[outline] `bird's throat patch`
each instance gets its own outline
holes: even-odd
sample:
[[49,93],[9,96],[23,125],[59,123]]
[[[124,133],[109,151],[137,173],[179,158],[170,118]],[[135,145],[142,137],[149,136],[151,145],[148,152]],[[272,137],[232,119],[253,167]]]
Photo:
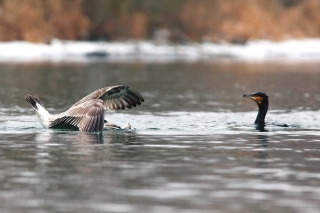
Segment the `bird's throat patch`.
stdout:
[[259,104],[261,104],[263,100],[263,98],[259,96],[255,96],[250,98]]

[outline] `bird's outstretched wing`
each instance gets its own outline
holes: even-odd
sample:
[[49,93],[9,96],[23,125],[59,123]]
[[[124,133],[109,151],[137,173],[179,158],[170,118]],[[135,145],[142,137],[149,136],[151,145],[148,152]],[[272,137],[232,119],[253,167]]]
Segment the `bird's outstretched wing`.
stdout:
[[102,100],[98,99],[93,99],[95,100],[90,100],[82,102],[75,106],[73,106],[65,112],[57,115],[50,124],[49,128],[67,128],[69,129],[73,127],[81,131],[88,132],[102,132],[104,125],[104,105]]
[[127,86],[119,85],[115,86],[114,86],[102,88],[86,96],[73,105],[73,107],[74,107],[85,102],[89,100],[97,99],[101,99],[103,101],[104,105],[107,109],[116,110],[135,107],[145,101],[144,100],[142,96],[135,90]]

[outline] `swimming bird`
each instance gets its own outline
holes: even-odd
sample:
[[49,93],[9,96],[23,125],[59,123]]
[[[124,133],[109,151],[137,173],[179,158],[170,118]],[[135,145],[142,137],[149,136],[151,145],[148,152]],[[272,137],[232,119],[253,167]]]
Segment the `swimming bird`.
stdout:
[[[268,110],[269,104],[268,98],[269,98],[265,93],[261,92],[255,92],[257,93],[248,94],[244,94],[243,97],[249,98],[255,101],[257,104],[259,108],[257,116],[255,122],[254,122],[256,126],[261,128],[265,126],[265,118]],[[288,127],[288,125],[286,124],[274,124],[277,126]]]
[[135,90],[127,86],[118,85],[116,86],[112,86],[99,89],[86,96],[74,104],[66,111],[56,115],[50,114],[45,108],[41,101],[37,97],[27,94],[24,99],[32,106],[41,124],[46,128],[79,130],[85,132],[102,132],[105,125],[106,126],[117,126],[106,121],[104,117],[105,113],[105,109],[117,110],[122,109],[135,107],[145,101],[144,98]]

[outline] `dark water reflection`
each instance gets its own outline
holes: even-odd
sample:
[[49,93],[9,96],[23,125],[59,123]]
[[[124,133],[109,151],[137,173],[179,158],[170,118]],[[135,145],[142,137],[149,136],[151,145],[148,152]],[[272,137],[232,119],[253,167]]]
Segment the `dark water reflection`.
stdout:
[[[320,72],[317,63],[292,64],[280,63],[253,64],[245,63],[195,63],[147,64],[137,63],[101,63],[65,65],[46,64],[0,65],[0,212],[162,212],[239,212],[243,213],[270,212],[320,212],[320,133],[320,99],[319,88]],[[38,95],[50,112],[60,112],[85,95],[98,88],[117,84],[127,84],[138,90],[147,99],[143,105],[133,109],[108,114],[112,121],[120,124],[130,121],[135,129],[127,131],[105,131],[103,135],[75,132],[46,130],[41,127],[23,97],[27,93]],[[252,101],[242,98],[242,94],[259,90],[267,92],[271,99],[271,109],[268,113],[267,120],[284,122],[295,125],[288,128],[267,127],[264,131],[256,130],[252,124],[256,114],[256,106]]]
[[2,107],[11,106],[25,106],[24,100],[20,98],[27,92],[39,95],[49,108],[62,108],[73,103],[94,90],[109,85],[126,84],[135,88],[145,96],[147,101],[143,110],[160,111],[179,111],[183,110],[192,111],[217,111],[221,110],[242,111],[253,110],[256,106],[239,98],[242,94],[257,91],[265,91],[271,98],[272,107],[289,110],[298,109],[318,110],[320,106],[319,84],[320,76],[319,63],[310,64],[306,62],[302,64],[270,63],[265,64],[235,63],[200,63],[190,64],[186,63],[154,64],[134,63],[114,64],[102,63],[66,65],[1,65],[1,71],[0,85],[2,98],[9,93],[8,101],[1,100]]

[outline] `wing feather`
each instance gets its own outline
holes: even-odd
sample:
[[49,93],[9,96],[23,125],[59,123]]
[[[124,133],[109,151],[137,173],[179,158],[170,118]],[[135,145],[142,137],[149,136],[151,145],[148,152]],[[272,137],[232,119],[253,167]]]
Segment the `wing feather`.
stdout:
[[123,109],[127,108],[131,108],[129,103],[122,99],[124,98],[122,97],[118,99],[123,105],[125,107]]
[[131,96],[129,94],[125,94],[124,97],[130,100],[132,106],[135,107],[136,107],[136,106],[138,102],[139,101],[135,99]]
[[117,110],[122,109],[135,107],[143,102],[144,102],[144,98],[135,90],[127,86],[119,85],[115,86],[114,86],[102,88],[90,94],[83,98],[73,105],[73,107],[81,104],[85,102],[90,100],[99,99],[103,100],[104,106],[109,109]]
[[77,105],[72,107],[65,112],[58,115],[56,119],[51,122],[50,128],[60,128],[72,126],[79,129],[80,131],[91,132],[102,132],[104,124],[104,106],[103,101],[99,99],[90,100]]
[[114,99],[110,99],[109,102],[110,100],[110,105],[111,105],[110,109],[114,110],[118,108],[116,103]]
[[121,101],[119,100],[121,99],[114,99],[115,102],[118,108],[119,109],[123,109],[121,110],[125,109],[125,107]]
[[141,102],[140,101],[141,99],[137,94],[132,92],[132,91],[129,90],[128,92],[128,96],[129,95],[134,98],[137,102],[138,105],[138,102],[140,106]]
[[126,102],[128,106],[126,107],[128,108],[132,108],[133,105],[130,99],[125,96],[120,97],[125,101],[123,102]]

